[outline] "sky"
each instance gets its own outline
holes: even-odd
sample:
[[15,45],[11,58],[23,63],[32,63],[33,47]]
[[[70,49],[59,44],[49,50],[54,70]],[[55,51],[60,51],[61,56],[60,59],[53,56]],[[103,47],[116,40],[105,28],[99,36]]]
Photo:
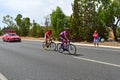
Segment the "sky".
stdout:
[[45,17],[52,13],[52,11],[56,9],[57,6],[59,6],[66,16],[70,16],[72,13],[72,8],[71,4],[72,4],[74,0],[0,0],[0,27],[6,26],[3,22],[2,24],[3,16],[9,15],[14,18],[19,14],[21,14],[25,19],[25,17],[29,17],[32,23],[33,20],[35,20],[38,24],[43,25],[44,25],[45,19]]

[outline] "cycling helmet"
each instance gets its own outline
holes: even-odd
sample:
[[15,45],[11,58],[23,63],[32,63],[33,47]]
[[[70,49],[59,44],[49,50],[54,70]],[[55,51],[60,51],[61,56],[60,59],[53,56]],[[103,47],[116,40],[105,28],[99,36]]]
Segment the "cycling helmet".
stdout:
[[52,29],[48,29],[47,31],[52,31]]
[[70,28],[66,28],[66,31],[70,31]]
[[48,29],[48,33],[52,34],[52,29]]

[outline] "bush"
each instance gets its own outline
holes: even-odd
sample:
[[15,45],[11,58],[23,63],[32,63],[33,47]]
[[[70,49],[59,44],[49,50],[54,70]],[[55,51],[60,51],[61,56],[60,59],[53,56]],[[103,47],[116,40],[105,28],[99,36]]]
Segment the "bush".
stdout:
[[120,27],[117,27],[116,32],[118,38],[120,38]]

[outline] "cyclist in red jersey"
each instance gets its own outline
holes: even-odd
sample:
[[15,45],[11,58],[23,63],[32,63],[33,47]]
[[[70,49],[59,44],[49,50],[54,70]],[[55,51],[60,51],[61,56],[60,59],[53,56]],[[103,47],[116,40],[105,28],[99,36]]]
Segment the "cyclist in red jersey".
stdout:
[[49,30],[45,33],[45,37],[46,47],[48,47],[49,43],[50,38],[51,40],[52,30],[51,29]]

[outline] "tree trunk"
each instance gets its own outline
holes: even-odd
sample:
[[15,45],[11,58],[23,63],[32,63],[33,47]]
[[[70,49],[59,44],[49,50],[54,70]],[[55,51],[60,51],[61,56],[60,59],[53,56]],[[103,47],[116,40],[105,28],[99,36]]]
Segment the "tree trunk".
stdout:
[[114,38],[115,41],[119,41],[118,40],[116,33],[116,29],[117,25],[119,22],[120,21],[120,17],[119,17],[116,23],[117,24],[113,24],[112,27]]
[[118,41],[116,33],[116,26],[114,24],[112,27],[114,37],[114,41]]

